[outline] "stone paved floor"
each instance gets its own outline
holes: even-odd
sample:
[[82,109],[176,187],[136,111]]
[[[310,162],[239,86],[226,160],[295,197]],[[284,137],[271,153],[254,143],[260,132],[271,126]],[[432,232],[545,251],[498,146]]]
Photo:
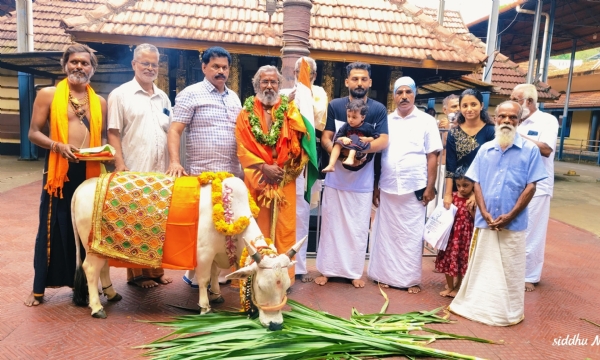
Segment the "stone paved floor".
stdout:
[[[147,290],[126,285],[124,269],[111,269],[114,287],[125,298],[120,302],[105,305],[109,317],[105,320],[91,319],[88,308],[75,307],[71,302],[71,289],[47,289],[44,305],[34,308],[28,308],[22,304],[25,297],[31,290],[33,272],[32,263],[34,239],[37,223],[37,211],[41,182],[36,182],[0,193],[0,319],[0,359],[127,359],[139,357],[143,352],[132,347],[146,343],[168,333],[167,329],[137,320],[163,320],[184,312],[165,304],[169,303],[193,307],[199,295],[181,281],[182,271],[166,271],[176,280],[172,284]],[[432,345],[439,348],[490,359],[600,359],[600,344],[592,345],[595,337],[600,341],[600,329],[579,319],[586,318],[600,324],[600,239],[593,234],[551,219],[549,227],[545,267],[542,281],[535,292],[526,294],[525,319],[520,325],[506,328],[489,327],[454,316],[455,324],[431,326],[444,331],[496,340],[504,340],[504,345],[481,344],[465,341],[440,341]],[[309,306],[341,316],[348,317],[353,306],[363,313],[377,312],[384,302],[376,286],[369,281],[364,289],[355,289],[346,282],[331,282],[323,288],[313,283],[296,283],[290,297]],[[406,291],[391,289],[386,291],[390,298],[389,313],[431,309],[449,304],[450,300],[437,295],[444,285],[443,275],[432,273],[433,265],[432,258],[423,258],[423,292],[410,296]],[[588,341],[588,345],[556,347],[552,345],[554,339],[577,336]],[[238,289],[226,287],[222,290],[226,301],[220,308],[238,307]]]

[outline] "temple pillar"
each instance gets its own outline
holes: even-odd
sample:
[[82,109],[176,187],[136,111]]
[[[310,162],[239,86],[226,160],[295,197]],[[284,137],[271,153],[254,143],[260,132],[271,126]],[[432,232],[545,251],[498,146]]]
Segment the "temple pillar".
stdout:
[[241,74],[239,54],[232,54],[232,59],[229,76],[227,82],[227,87],[233,91],[241,97],[240,90],[240,76]]
[[390,74],[390,79],[387,100],[387,107],[390,112],[395,110],[396,106],[394,102],[394,84],[397,79],[403,76],[403,71],[402,73],[401,67],[395,66],[391,66],[390,68],[389,66]]
[[308,48],[309,44],[310,25],[312,2],[309,0],[283,0],[283,35],[282,62],[282,67],[283,83],[279,88],[292,88],[295,84],[295,76],[294,69],[297,59],[304,56],[309,56],[310,52]]
[[335,79],[334,74],[335,66],[334,62],[328,61],[324,61],[322,69],[322,85],[328,97],[329,101],[334,100]]

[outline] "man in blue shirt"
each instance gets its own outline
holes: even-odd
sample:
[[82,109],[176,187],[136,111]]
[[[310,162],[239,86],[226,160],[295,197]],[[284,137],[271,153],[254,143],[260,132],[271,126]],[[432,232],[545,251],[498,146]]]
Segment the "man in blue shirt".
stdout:
[[528,222],[527,206],[536,191],[536,182],[548,177],[538,147],[522,138],[516,130],[522,115],[522,108],[517,102],[507,101],[500,104],[496,109],[496,139],[482,145],[466,175],[475,182],[475,194],[478,207],[475,219],[475,230],[471,244],[469,259],[469,267],[456,297],[449,307],[452,312],[472,320],[495,326],[505,326],[517,324],[524,318],[524,301],[523,280],[525,272],[525,232]]

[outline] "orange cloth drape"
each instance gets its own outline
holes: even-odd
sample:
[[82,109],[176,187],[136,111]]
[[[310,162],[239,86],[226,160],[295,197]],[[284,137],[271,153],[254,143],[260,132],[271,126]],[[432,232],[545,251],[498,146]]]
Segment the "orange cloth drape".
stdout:
[[[195,269],[197,262],[197,242],[199,209],[200,187],[197,177],[186,176],[188,177],[180,177],[175,180],[169,213],[166,226],[166,237],[163,247],[162,269],[167,269],[182,270]],[[145,268],[136,264],[123,262],[110,259],[109,265],[115,267],[140,268]]]
[[[236,124],[237,153],[241,164],[244,169],[244,182],[256,200],[266,184],[259,182],[262,173],[254,166],[261,164],[276,164],[283,168],[285,163],[291,158],[299,158],[303,152],[301,145],[301,135],[307,131],[300,116],[286,116],[277,143],[272,147],[258,143],[252,133],[247,111],[242,110],[238,116]],[[279,189],[285,200],[285,205],[280,206],[276,227],[275,246],[280,254],[286,251],[296,243],[296,186],[295,181],[291,181],[281,189]],[[262,206],[262,202],[258,201],[260,211],[257,222],[263,234],[268,237],[270,232],[271,212],[269,208]],[[263,133],[267,133],[268,129],[263,109],[262,103],[255,98],[254,103],[254,113],[260,121]],[[294,281],[294,267],[289,267],[288,271],[292,284]],[[281,98],[272,110],[272,115],[281,104]],[[276,157],[273,156],[273,148],[276,152]],[[295,107],[293,111],[297,111]]]
[[[68,144],[68,137],[69,123],[68,119],[69,99],[69,87],[68,80],[64,79],[57,84],[51,107],[49,128],[51,140],[66,144]],[[47,180],[45,188],[50,195],[62,197],[62,188],[65,181],[69,181],[67,175],[69,164],[67,160],[63,158],[57,153],[50,151]],[[102,112],[100,100],[94,91],[91,86],[87,85],[87,90],[89,101],[89,109],[91,118],[89,119],[90,127],[90,147],[94,147],[101,146],[102,116]],[[91,161],[86,163],[86,178],[96,177],[100,175],[100,162]]]

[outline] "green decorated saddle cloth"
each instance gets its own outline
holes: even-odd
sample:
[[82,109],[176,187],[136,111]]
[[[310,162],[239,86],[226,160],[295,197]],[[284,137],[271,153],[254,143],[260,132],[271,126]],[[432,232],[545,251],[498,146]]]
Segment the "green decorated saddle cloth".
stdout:
[[102,174],[98,181],[94,201],[94,209],[92,219],[92,231],[90,235],[90,251],[110,258],[153,268],[161,267],[167,220],[175,179],[164,174],[156,173],[130,172]]

